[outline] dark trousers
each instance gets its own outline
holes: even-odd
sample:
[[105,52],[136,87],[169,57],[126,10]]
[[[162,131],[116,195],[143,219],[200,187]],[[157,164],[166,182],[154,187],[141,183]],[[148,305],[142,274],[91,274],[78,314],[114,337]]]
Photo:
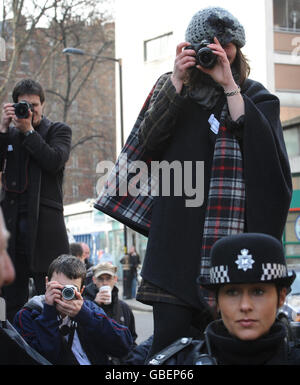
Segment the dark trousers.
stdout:
[[147,360],[149,359],[174,342],[180,338],[187,337],[199,338],[202,334],[202,330],[193,326],[196,315],[195,310],[184,306],[168,303],[154,302],[153,305],[154,332],[152,346],[148,354]]
[[131,299],[132,297],[131,282],[132,284],[132,276],[130,270],[123,270],[123,298],[126,299]]
[[31,272],[29,267],[28,238],[29,240],[28,234],[27,217],[23,215],[18,218],[18,231],[16,235],[16,250],[14,264],[16,276],[14,282],[8,286],[5,287],[1,290],[6,301],[7,311],[7,319],[12,323],[14,316],[23,306],[29,300],[29,278],[33,277],[35,292],[30,294],[38,295],[45,294],[45,279],[46,273],[35,273]]

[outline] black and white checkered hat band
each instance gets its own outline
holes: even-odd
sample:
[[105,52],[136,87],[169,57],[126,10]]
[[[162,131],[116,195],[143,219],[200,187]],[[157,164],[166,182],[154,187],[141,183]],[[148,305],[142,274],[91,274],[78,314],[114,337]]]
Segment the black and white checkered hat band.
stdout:
[[230,283],[230,280],[228,274],[228,266],[217,266],[210,269],[210,282],[214,284],[217,284]]
[[[285,265],[274,263],[267,263],[262,265],[262,274],[259,280],[266,282],[282,278],[288,277],[287,271],[287,267]],[[221,266],[215,266],[210,269],[210,284],[219,284],[230,283],[229,270],[229,266],[219,265]]]
[[263,274],[262,273],[261,281],[269,281],[274,279],[283,278],[287,277],[287,269],[285,265],[273,263],[269,263],[265,264],[262,264]]

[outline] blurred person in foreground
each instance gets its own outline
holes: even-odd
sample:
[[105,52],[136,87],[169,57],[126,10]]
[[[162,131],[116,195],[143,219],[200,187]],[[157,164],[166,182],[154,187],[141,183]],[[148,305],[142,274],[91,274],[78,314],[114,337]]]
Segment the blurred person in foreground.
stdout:
[[226,237],[216,242],[211,251],[211,258],[210,279],[199,278],[198,283],[211,291],[215,297],[220,317],[207,326],[204,340],[181,339],[151,358],[149,363],[154,365],[300,365],[300,345],[289,340],[286,325],[277,318],[278,310],[284,303],[287,294],[296,276],[294,272],[288,272],[282,244],[275,238],[265,234],[248,233]]
[[7,247],[10,234],[7,230],[4,219],[1,207],[0,209],[0,365],[40,365],[38,364],[50,365],[50,363],[41,356],[33,349],[30,348],[19,334],[6,319],[6,305],[5,301],[1,296],[1,290],[3,286],[11,284],[15,277],[15,273],[13,265],[7,251]]
[[15,86],[12,93],[13,103],[5,103],[3,107],[0,122],[0,165],[2,173],[2,187],[4,198],[1,203],[7,227],[11,235],[8,250],[14,264],[16,275],[14,283],[4,289],[3,294],[7,302],[8,319],[12,320],[13,316],[24,304],[28,299],[28,278],[33,277],[36,292],[41,295],[45,290],[45,277],[50,263],[60,254],[68,253],[69,247],[68,238],[63,215],[63,200],[62,187],[65,165],[69,157],[72,133],[70,127],[60,122],[53,122],[43,115],[45,104],[45,97],[43,87],[37,82],[30,79],[25,79],[18,82]]
[[1,207],[0,210],[0,296],[1,294],[1,289],[3,286],[11,284],[15,278],[15,273],[14,268],[7,250],[8,243],[10,235],[6,227]]
[[109,365],[109,355],[121,357],[127,354],[132,345],[132,338],[128,328],[107,317],[106,313],[94,302],[87,300],[83,300],[82,295],[84,288],[83,284],[85,279],[86,269],[83,263],[76,256],[62,255],[51,263],[46,280],[46,294],[34,297],[15,315],[14,325],[30,346],[34,348],[49,360],[53,365]]

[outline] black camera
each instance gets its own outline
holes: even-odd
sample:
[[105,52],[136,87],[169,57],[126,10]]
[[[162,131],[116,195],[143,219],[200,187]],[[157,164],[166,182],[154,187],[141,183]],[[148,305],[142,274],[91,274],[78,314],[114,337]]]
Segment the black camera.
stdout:
[[77,290],[75,286],[71,285],[65,285],[63,289],[62,290],[62,295],[63,299],[67,300],[69,301],[74,299],[75,297],[76,299],[76,294],[75,294]]
[[208,45],[211,44],[208,40],[204,40],[199,43],[200,44],[195,44],[185,47],[185,49],[191,49],[195,51],[196,53],[196,63],[201,66],[209,69],[214,67],[217,61],[217,56],[213,53],[212,49],[209,48]]
[[29,111],[30,109],[33,113],[33,105],[28,102],[24,100],[22,100],[18,103],[13,104],[13,106],[15,109],[15,115],[20,119],[25,119],[29,117]]

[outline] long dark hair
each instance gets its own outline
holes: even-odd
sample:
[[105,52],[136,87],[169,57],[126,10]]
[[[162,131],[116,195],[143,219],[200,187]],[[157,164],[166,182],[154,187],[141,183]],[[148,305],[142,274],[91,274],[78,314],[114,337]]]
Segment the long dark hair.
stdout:
[[[248,77],[250,73],[250,66],[248,60],[239,47],[237,47],[236,57],[232,65],[232,69],[237,73],[239,81],[239,85],[242,86],[245,81]],[[188,72],[187,76],[184,83],[187,86],[192,89],[197,87],[199,84],[203,85],[207,85],[212,84],[212,78],[208,75],[204,73],[196,68],[191,68]]]
[[249,60],[247,58],[243,53],[241,50],[241,48],[237,47],[237,51],[235,60],[234,61],[232,66],[234,67],[237,72],[239,76],[240,82],[241,87],[245,81],[249,76],[251,69],[249,64]]

